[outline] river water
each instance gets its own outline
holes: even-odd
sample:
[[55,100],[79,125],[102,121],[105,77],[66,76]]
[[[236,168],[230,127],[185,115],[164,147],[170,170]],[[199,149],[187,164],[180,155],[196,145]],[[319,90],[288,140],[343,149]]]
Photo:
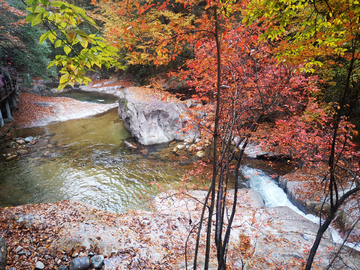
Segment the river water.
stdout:
[[[13,150],[8,148],[2,155],[0,170],[0,207],[47,202],[55,202],[68,199],[83,201],[105,210],[116,212],[124,212],[131,209],[140,209],[147,210],[151,209],[151,199],[164,189],[175,189],[184,184],[180,179],[187,171],[193,169],[190,161],[177,158],[170,154],[174,146],[168,144],[146,147],[147,155],[142,155],[139,151],[125,147],[124,140],[132,142],[131,135],[118,117],[116,108],[106,113],[90,118],[66,121],[39,128],[34,128],[18,130],[15,137],[22,138],[33,135],[37,141],[34,145],[25,146],[29,152],[11,161],[5,161],[6,151]],[[114,102],[113,96],[79,92],[64,93],[76,99],[100,103]],[[269,169],[266,163],[249,159],[244,159],[246,164],[265,170]],[[240,180],[243,188],[249,186],[250,182],[244,177]],[[276,172],[289,169],[280,164]]]
[[168,189],[181,183],[180,179],[187,169],[189,165],[161,158],[160,152],[168,145],[161,145],[147,148],[148,154],[144,157],[136,151],[124,146],[124,141],[132,139],[130,134],[118,117],[116,108],[102,115],[86,119],[72,120],[51,125],[41,128],[22,129],[17,132],[16,136],[21,138],[43,134],[37,143],[31,147],[30,153],[14,160],[1,162],[0,171],[0,207],[32,203],[53,202],[69,199],[77,200],[89,203],[99,208],[116,212],[124,212],[130,209],[148,209],[151,203],[151,198],[164,188]]

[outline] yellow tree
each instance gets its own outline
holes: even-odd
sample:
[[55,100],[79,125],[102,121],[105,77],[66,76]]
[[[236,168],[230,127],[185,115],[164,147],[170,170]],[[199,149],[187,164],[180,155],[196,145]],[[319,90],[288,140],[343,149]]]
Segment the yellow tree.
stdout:
[[54,44],[54,48],[63,48],[64,54],[56,56],[54,60],[50,62],[49,67],[55,65],[61,67],[60,72],[63,74],[60,79],[59,89],[64,88],[67,84],[74,85],[75,82],[86,84],[91,80],[85,76],[86,71],[90,70],[94,66],[109,68],[113,66],[119,68],[125,68],[116,61],[118,50],[110,44],[103,38],[94,34],[90,34],[86,33],[79,28],[79,25],[85,22],[96,27],[94,20],[89,17],[84,10],[66,2],[56,1],[49,2],[48,0],[27,0],[29,14],[25,19],[33,25],[44,23],[48,30],[40,38],[39,43],[41,44],[47,39]]

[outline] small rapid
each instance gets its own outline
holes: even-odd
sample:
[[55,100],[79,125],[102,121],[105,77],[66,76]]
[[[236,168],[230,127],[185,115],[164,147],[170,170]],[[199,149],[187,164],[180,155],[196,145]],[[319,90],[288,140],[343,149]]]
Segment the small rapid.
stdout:
[[[264,172],[258,169],[248,167],[244,165],[241,167],[241,171],[244,177],[248,179],[249,187],[255,190],[260,194],[264,201],[266,207],[286,206],[290,208],[297,213],[316,224],[320,224],[320,219],[313,215],[304,213],[291,202],[288,197],[286,193],[276,183],[271,177]],[[342,244],[343,240],[334,228],[330,226],[330,230],[332,235],[333,240],[335,243]],[[350,243],[345,243],[345,245],[358,251],[360,251],[360,246]]]

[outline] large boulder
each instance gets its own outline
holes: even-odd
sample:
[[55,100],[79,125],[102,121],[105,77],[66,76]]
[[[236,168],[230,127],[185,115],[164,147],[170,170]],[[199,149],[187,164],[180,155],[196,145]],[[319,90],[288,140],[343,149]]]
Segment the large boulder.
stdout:
[[131,87],[123,90],[119,96],[119,117],[123,120],[126,127],[139,142],[144,145],[149,145],[169,142],[173,140],[178,140],[195,139],[198,135],[197,129],[186,130],[188,122],[190,125],[190,112],[185,103],[168,94],[148,88]]

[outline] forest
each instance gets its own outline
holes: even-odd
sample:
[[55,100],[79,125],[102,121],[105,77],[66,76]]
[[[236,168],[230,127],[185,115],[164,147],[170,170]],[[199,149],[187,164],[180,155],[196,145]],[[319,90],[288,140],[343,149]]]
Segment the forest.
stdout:
[[[199,103],[208,105],[208,115],[200,119],[195,117],[187,128],[200,127],[201,136],[212,142],[213,152],[208,164],[212,169],[208,190],[197,231],[198,240],[202,229],[206,231],[205,269],[209,269],[210,243],[215,242],[219,269],[226,269],[226,256],[231,228],[236,210],[236,202],[229,207],[225,203],[231,195],[233,202],[237,201],[238,185],[232,195],[227,188],[230,175],[238,176],[244,151],[249,144],[255,144],[279,157],[286,157],[298,170],[307,170],[318,177],[311,189],[321,192],[323,205],[319,212],[321,220],[316,239],[307,255],[305,269],[310,269],[323,235],[335,219],[339,210],[346,209],[352,213],[346,237],[360,243],[358,232],[359,225],[360,157],[358,130],[360,126],[360,3],[356,0],[118,0],[67,1],[31,0],[0,0],[0,52],[1,66],[14,68],[25,77],[42,77],[59,79],[59,90],[67,85],[88,84],[90,72],[131,74],[137,83],[146,85],[150,78],[165,77],[179,88],[185,89]],[[194,247],[195,255],[191,267],[196,270],[199,239]],[[199,165],[199,170],[190,172],[189,177],[204,174]]]

